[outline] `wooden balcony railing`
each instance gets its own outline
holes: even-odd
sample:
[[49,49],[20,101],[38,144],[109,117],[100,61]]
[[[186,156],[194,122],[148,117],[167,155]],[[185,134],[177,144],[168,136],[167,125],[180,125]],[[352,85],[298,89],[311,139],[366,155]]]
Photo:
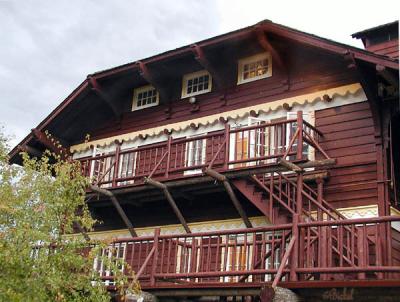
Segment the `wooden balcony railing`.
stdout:
[[218,171],[242,169],[255,165],[259,166],[277,163],[280,158],[299,161],[311,158],[316,149],[328,157],[319,146],[318,141],[323,134],[303,119],[302,112],[298,112],[298,118],[237,128],[232,128],[227,124],[224,130],[189,138],[169,139],[163,142],[133,149],[121,150],[120,146],[113,152],[80,159],[83,174],[91,178],[95,184],[104,187],[116,187],[143,183],[145,176],[160,180],[182,178],[201,173],[203,169],[211,167]]
[[[382,228],[391,229],[391,224],[396,221],[400,221],[400,217],[389,216],[363,219],[299,222],[295,219],[292,224],[288,224],[249,229],[233,230],[176,235],[161,235],[158,228],[154,236],[120,239],[114,242],[105,252],[113,253],[126,261],[136,273],[139,280],[144,288],[159,287],[183,287],[210,284],[225,286],[235,284],[261,284],[270,281],[274,286],[281,282],[300,281],[377,280],[399,278],[400,268],[398,260],[392,259],[391,238],[381,238]],[[112,273],[100,263],[96,263],[96,267],[103,279],[112,282]]]

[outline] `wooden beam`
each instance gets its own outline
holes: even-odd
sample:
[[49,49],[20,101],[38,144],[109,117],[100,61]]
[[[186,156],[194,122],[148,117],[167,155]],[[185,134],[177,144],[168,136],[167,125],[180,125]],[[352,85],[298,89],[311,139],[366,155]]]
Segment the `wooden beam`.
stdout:
[[90,86],[92,91],[104,102],[105,102],[112,111],[114,116],[117,120],[121,118],[121,113],[114,102],[113,102],[109,96],[99,84],[95,78],[91,76],[88,76],[89,86]]
[[197,61],[203,68],[209,72],[218,88],[223,88],[224,86],[224,79],[219,70],[215,68],[207,58],[203,50],[199,45],[195,44],[191,45],[191,51],[193,52],[194,56]]
[[42,156],[42,152],[35,148],[28,145],[20,145],[19,144],[18,149],[20,152],[25,152],[34,157],[40,158]]
[[[229,171],[223,174],[227,179],[246,178],[253,175],[274,172],[280,172],[289,171],[284,167],[277,164],[269,165],[267,166],[260,166],[248,167],[248,169],[236,171]],[[215,180],[215,178],[208,176],[200,176],[179,180],[174,180],[166,181],[163,183],[169,187],[167,188],[173,188],[185,186],[190,186],[211,182]],[[317,160],[300,163],[297,165],[303,169],[310,168],[327,168],[331,167],[336,164],[336,159],[326,159],[322,160]],[[125,194],[135,192],[142,192],[153,188],[149,185],[144,185],[142,186],[137,186],[122,188],[115,190],[115,194]],[[307,179],[311,181],[313,179],[310,175]]]
[[71,155],[70,154],[69,150],[68,150],[62,146],[59,140],[53,136],[48,136],[36,128],[35,128],[31,130],[33,135],[35,136],[38,141],[51,151],[59,155],[64,159]]
[[297,173],[299,173],[303,171],[303,169],[297,165],[293,163],[282,158],[278,163],[284,167],[285,167],[289,170],[293,171]]
[[247,228],[252,228],[252,225],[248,217],[241,204],[233,190],[232,187],[226,177],[226,176],[223,175],[214,170],[210,169],[206,169],[204,173],[219,181],[223,184],[225,189],[231,200],[234,206],[235,207]]
[[274,48],[267,37],[265,32],[261,27],[257,27],[255,31],[257,39],[258,42],[263,49],[271,54],[272,57],[279,67],[284,70],[287,71],[287,66],[279,52]]
[[175,201],[169,191],[167,186],[164,184],[160,182],[154,180],[150,178],[145,178],[144,182],[152,186],[162,190],[166,198],[173,210],[175,214],[184,228],[186,232],[187,233],[191,233],[191,231],[184,217],[178,207]]
[[132,237],[137,237],[137,234],[131,222],[120,205],[117,199],[114,194],[110,191],[105,189],[99,188],[98,186],[90,185],[90,189],[95,192],[106,196],[109,197],[112,203],[116,209],[123,221],[127,227]]
[[169,95],[166,87],[162,85],[155,79],[153,75],[150,71],[146,64],[139,60],[136,64],[139,71],[140,76],[144,79],[156,89],[159,94],[160,98],[161,99],[166,102],[169,102]]
[[398,77],[394,76],[387,68],[381,65],[376,65],[376,70],[381,77],[383,78],[398,91],[399,89],[399,81]]

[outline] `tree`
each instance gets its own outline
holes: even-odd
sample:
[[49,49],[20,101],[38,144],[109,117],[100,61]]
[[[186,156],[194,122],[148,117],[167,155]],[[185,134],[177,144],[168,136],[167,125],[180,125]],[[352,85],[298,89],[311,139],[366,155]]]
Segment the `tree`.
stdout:
[[[79,163],[71,161],[65,161],[48,152],[40,159],[30,158],[28,154],[23,153],[23,167],[8,165],[7,141],[0,131],[0,301],[110,301],[110,297],[93,267],[93,260],[99,253],[99,249],[104,248],[106,243],[86,241],[83,236],[64,236],[74,231],[74,226],[78,225],[86,230],[92,230],[95,221],[90,215],[85,199],[85,191],[89,180],[82,176]],[[126,288],[127,280],[118,269],[121,265],[118,260],[107,257],[109,267],[116,271],[118,285],[122,288]]]

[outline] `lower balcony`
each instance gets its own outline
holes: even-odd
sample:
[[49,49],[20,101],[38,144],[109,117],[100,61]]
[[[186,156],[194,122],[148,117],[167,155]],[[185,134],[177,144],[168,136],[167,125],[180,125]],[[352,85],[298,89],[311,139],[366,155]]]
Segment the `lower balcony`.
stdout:
[[[301,222],[296,218],[293,223],[246,229],[178,235],[160,235],[160,230],[156,228],[154,236],[115,240],[102,254],[106,255],[112,253],[123,259],[136,272],[136,276],[144,290],[155,290],[209,288],[259,288],[264,285],[294,288],[316,287],[365,286],[394,285],[400,286],[400,233],[393,227],[400,221],[400,217],[389,216],[383,217],[343,220],[305,221]],[[95,261],[95,267],[106,283],[112,288],[113,282],[113,273],[99,261]]]

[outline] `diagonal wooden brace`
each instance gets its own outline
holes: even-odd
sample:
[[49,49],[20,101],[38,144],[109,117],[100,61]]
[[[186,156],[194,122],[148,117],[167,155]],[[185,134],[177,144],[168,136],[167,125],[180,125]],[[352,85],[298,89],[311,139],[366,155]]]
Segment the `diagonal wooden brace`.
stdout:
[[109,197],[114,206],[122,219],[127,227],[132,237],[137,237],[137,234],[131,222],[122,208],[114,194],[110,191],[105,189],[99,188],[98,186],[90,185],[90,189],[93,191],[106,196]]
[[191,233],[191,231],[186,221],[178,207],[176,203],[168,189],[168,187],[164,184],[147,177],[144,181],[145,183],[155,187],[162,190],[166,198],[173,210],[175,214],[184,228],[186,232],[187,233]]
[[206,169],[204,173],[221,182],[224,186],[224,187],[228,194],[234,206],[235,207],[247,228],[252,228],[252,225],[247,215],[239,201],[230,184],[226,177],[223,175],[214,170],[210,169]]

